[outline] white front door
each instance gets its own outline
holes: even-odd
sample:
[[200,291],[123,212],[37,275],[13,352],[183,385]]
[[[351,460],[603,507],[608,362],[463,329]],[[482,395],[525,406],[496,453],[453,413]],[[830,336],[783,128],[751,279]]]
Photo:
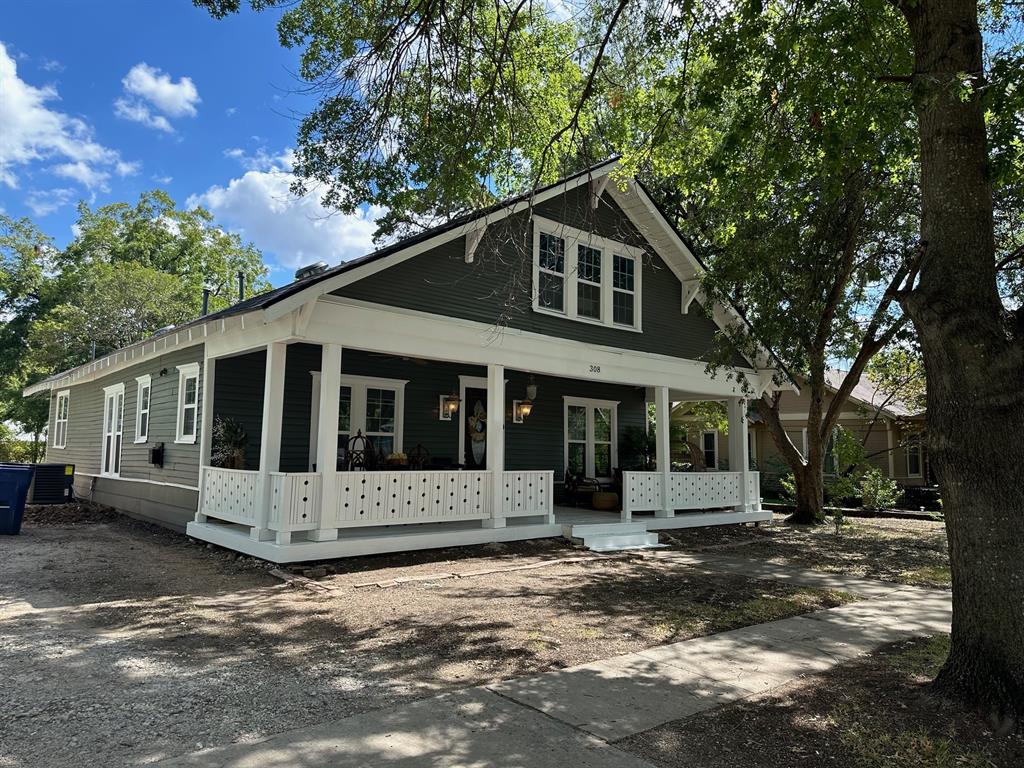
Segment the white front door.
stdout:
[[124,384],[104,389],[105,397],[103,431],[103,450],[101,466],[101,475],[118,476],[120,469],[121,450],[123,427]]

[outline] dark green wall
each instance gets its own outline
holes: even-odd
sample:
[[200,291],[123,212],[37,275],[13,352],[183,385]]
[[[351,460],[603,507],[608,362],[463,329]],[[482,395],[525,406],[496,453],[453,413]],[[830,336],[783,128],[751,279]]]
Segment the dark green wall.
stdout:
[[245,455],[245,469],[258,470],[261,445],[262,411],[265,386],[265,372],[266,350],[262,350],[248,354],[216,360],[214,384],[214,418],[234,419],[246,430],[248,437]]
[[[538,395],[533,412],[525,424],[512,424],[511,419],[511,400],[524,398],[528,375],[518,371],[507,371],[506,467],[510,469],[552,469],[559,480],[563,473],[563,396],[586,397],[620,401],[618,423],[620,436],[629,427],[643,428],[645,421],[644,391],[640,388],[543,376],[536,377]],[[404,427],[404,448],[407,453],[421,443],[435,458],[445,457],[458,462],[458,436],[465,414],[460,410],[459,417],[451,422],[438,419],[439,395],[459,390],[459,375],[485,377],[486,369],[478,366],[400,358],[347,349],[342,353],[342,371],[347,374],[408,380],[405,390]],[[285,471],[306,471],[309,465],[309,442],[312,382],[311,371],[320,371],[321,353],[319,345],[290,344],[287,350],[281,469]],[[262,402],[254,398],[251,405],[252,416],[258,420]],[[219,367],[216,381],[218,388],[225,375]]]
[[[642,333],[595,325],[535,312],[531,306],[532,266],[532,224],[526,211],[489,227],[476,252],[475,264],[464,263],[465,238],[459,238],[336,291],[337,295],[383,304],[419,310],[493,325],[498,324],[557,337],[696,360],[708,360],[718,328],[695,301],[688,314],[681,314],[681,283],[655,253],[607,193],[596,210],[591,207],[588,185],[584,186],[536,206],[537,214],[611,239],[645,249],[649,255],[642,266]],[[735,364],[746,365],[738,357]]]

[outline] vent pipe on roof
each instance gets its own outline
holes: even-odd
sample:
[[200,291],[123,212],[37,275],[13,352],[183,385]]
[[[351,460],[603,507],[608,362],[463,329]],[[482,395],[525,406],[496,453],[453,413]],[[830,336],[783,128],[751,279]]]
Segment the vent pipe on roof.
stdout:
[[244,301],[245,297],[245,276],[243,271],[238,271],[237,275],[238,279],[238,298],[239,302]]
[[201,316],[206,316],[209,312],[209,303],[211,292],[210,288],[204,288],[202,298],[202,303]]
[[328,269],[328,265],[322,261],[318,261],[314,263],[300,267],[294,274],[295,280],[300,280],[322,273]]

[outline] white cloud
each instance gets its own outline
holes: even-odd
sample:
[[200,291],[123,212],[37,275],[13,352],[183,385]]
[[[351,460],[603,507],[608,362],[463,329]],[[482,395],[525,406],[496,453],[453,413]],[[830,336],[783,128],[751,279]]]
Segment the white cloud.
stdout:
[[[333,264],[366,254],[374,249],[372,235],[376,228],[375,220],[384,212],[377,207],[358,211],[350,216],[325,209],[314,195],[298,197],[291,193],[291,152],[286,152],[273,159],[271,167],[260,170],[253,168],[222,186],[212,186],[201,194],[189,197],[189,207],[200,205],[210,210],[220,223],[274,256],[283,265],[291,269],[319,260]],[[229,155],[253,163],[267,161],[248,157],[242,153]]]
[[62,63],[56,60],[47,58],[43,58],[39,66],[43,71],[58,73],[64,71],[65,67]]
[[85,121],[50,108],[49,103],[60,99],[53,86],[34,87],[18,77],[16,61],[0,42],[0,167],[0,183],[12,188],[18,188],[18,168],[38,161],[55,160],[59,161],[54,171],[65,177],[102,183],[101,179],[109,175],[109,170],[122,161],[118,152],[102,145],[94,139],[92,129]]
[[115,169],[118,175],[122,177],[132,176],[138,174],[141,168],[141,163],[137,162],[118,161],[116,164]]
[[52,169],[53,173],[59,176],[77,181],[89,189],[99,188],[106,191],[106,182],[110,177],[109,173],[82,161],[57,164]]
[[164,116],[155,114],[144,103],[131,101],[119,97],[114,103],[114,114],[118,117],[145,125],[145,126],[169,133],[173,133],[174,129]]
[[49,190],[32,190],[27,196],[25,202],[28,208],[38,217],[43,217],[55,211],[69,202],[73,198],[75,191],[70,188],[57,188]]
[[159,176],[161,175],[152,175],[151,180],[156,182],[162,185],[168,185],[173,181],[173,177],[169,175]]
[[193,117],[197,114],[197,105],[201,100],[196,87],[190,77],[181,77],[176,81],[168,74],[143,62],[133,66],[122,80],[124,94],[114,101],[114,112],[116,116],[168,133],[174,130],[168,118]]

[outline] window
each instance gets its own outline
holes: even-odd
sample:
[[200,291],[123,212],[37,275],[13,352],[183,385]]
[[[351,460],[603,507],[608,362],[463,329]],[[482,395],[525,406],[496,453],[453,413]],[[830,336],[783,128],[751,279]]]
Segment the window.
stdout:
[[718,466],[717,456],[718,438],[718,432],[713,430],[711,431],[706,431],[702,433],[702,448],[705,467],[709,470],[717,470]]
[[906,445],[907,473],[908,477],[922,477],[922,446],[920,436],[915,435],[909,438]]
[[179,374],[178,409],[176,437],[175,443],[195,443],[198,429],[198,403],[199,363],[192,363],[178,366]]
[[[382,452],[386,455],[403,450],[403,406],[405,381],[370,377],[342,375],[339,397],[338,438],[338,454],[336,468],[340,471],[346,469],[346,457],[350,441],[359,432],[370,439],[374,452]],[[313,371],[313,382],[310,443],[310,467],[315,462],[318,444],[319,402],[321,387],[321,372]]]
[[137,377],[137,391],[135,443],[145,443],[148,439],[148,432],[150,416],[151,375],[146,375]]
[[837,475],[837,470],[838,460],[837,456],[835,434],[833,433],[830,437],[825,450],[825,454],[823,462],[823,474],[828,475]]
[[611,478],[617,461],[616,427],[618,402],[565,397],[565,465],[568,472],[602,479]]
[[70,394],[69,389],[58,393],[55,414],[55,420],[53,441],[53,447],[62,449],[66,447],[67,438]]
[[538,312],[559,315],[579,321],[640,331],[640,261],[642,250],[539,217],[534,217],[534,282],[536,289],[533,307]]
[[123,427],[124,383],[115,385],[104,388],[104,398],[103,435],[101,465],[101,475],[119,476]]
[[552,234],[541,232],[539,236],[538,257],[538,301],[540,306],[551,311],[561,312],[565,311],[564,302],[564,293],[565,271],[564,260],[565,240]]

